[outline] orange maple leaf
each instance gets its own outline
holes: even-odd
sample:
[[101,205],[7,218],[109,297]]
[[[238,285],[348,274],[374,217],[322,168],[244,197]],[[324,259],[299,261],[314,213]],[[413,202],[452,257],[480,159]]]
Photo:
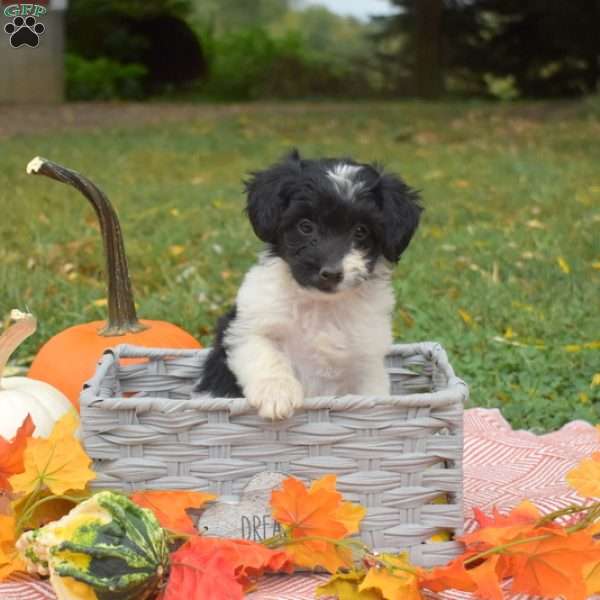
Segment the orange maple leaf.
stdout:
[[24,456],[24,471],[9,478],[14,491],[29,494],[35,490],[40,490],[46,487],[54,494],[61,495],[70,490],[83,490],[89,481],[95,478],[95,473],[89,468],[91,460],[82,447],[80,442],[74,435],[79,426],[78,418],[72,411],[67,413],[56,423],[48,439],[34,438],[28,438]]
[[289,477],[282,483],[282,490],[276,490],[272,492],[271,501],[274,519],[280,523],[289,527],[293,537],[320,536],[341,539],[348,533],[346,527],[336,519],[336,514],[340,507],[342,498],[340,493],[316,481],[309,491],[303,483],[293,477]]
[[542,516],[540,512],[534,504],[528,501],[523,501],[506,515],[502,515],[495,507],[493,511],[493,517],[487,517],[479,508],[474,509],[475,516],[480,528],[472,533],[463,536],[458,539],[470,547],[480,545],[482,549],[499,545],[506,543],[518,537],[527,535],[534,527],[536,523]]
[[[336,540],[358,531],[360,523],[366,512],[364,508],[349,502],[343,502],[341,494],[335,490],[336,478],[332,475],[327,475],[311,484],[308,490],[301,481],[291,477],[284,481],[281,490],[272,491],[271,502],[274,519],[283,525],[293,539],[308,537],[327,538]],[[320,566],[334,574],[340,567],[349,567],[352,563],[352,555],[350,550],[323,539],[315,539],[289,543],[287,550],[296,565],[309,568]]]
[[[359,504],[348,502],[341,502],[339,506],[334,513],[334,518],[345,527],[347,531],[347,535],[353,534],[358,532],[360,528],[360,524],[367,512],[365,508]],[[313,482],[310,489],[313,492],[319,489],[324,489],[336,492],[336,475],[327,475]]]
[[511,573],[514,577],[512,588],[513,592],[553,597],[562,596],[567,600],[585,600],[587,595],[583,569],[592,560],[600,558],[600,546],[586,530],[563,535],[548,534],[534,538],[529,542],[506,549],[511,556]]
[[18,429],[13,439],[9,442],[0,436],[0,490],[4,490],[11,491],[11,485],[7,477],[20,473],[24,470],[24,460],[23,456],[27,443],[28,438],[32,436],[35,426],[29,414]]
[[434,592],[440,592],[450,589],[454,589],[469,592],[473,592],[477,590],[477,585],[471,578],[464,564],[466,560],[475,554],[474,552],[468,552],[459,556],[446,565],[434,568],[429,571],[425,571],[420,578],[421,586],[426,588]]
[[321,567],[333,574],[342,568],[349,568],[353,565],[352,553],[349,549],[340,547],[332,543],[324,541],[305,541],[301,543],[290,543],[285,547],[295,566],[311,569]]
[[600,592],[600,559],[596,559],[584,565],[583,572],[584,579],[586,586],[586,592],[589,597]]
[[203,492],[181,491],[160,491],[139,491],[131,494],[130,499],[140,506],[152,510],[162,527],[183,533],[198,533],[186,509],[192,508],[199,509],[206,503],[215,499],[215,495]]
[[16,571],[25,571],[26,567],[24,562],[20,557],[15,547],[16,539],[16,524],[14,515],[0,515],[0,581],[5,579],[12,573]]

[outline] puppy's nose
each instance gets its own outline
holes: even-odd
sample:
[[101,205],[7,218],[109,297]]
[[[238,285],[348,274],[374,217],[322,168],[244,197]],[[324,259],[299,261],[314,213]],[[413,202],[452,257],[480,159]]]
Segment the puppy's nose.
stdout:
[[322,281],[331,284],[335,284],[341,282],[343,278],[343,272],[341,269],[329,267],[324,267],[319,271],[319,276]]

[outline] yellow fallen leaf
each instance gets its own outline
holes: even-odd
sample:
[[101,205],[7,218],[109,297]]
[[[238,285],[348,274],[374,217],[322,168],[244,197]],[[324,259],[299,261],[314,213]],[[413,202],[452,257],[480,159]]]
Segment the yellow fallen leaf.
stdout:
[[515,337],[516,334],[515,333],[511,326],[508,326],[505,330],[503,337],[507,339],[511,339]]
[[56,423],[51,434],[48,439],[36,438],[29,438],[24,455],[25,471],[10,478],[10,482],[14,492],[21,492],[28,494],[37,489],[42,489],[46,487],[54,494],[61,495],[70,490],[81,490],[85,488],[88,482],[95,478],[95,474],[90,468],[91,460],[84,450],[75,434],[79,424],[77,416],[72,412],[68,412]]
[[567,472],[566,476],[566,480],[570,487],[582,496],[593,498],[600,497],[600,453],[594,453],[591,458],[585,458],[574,468]]
[[557,262],[560,269],[563,273],[568,274],[571,272],[570,266],[566,260],[562,257],[558,256],[560,257],[557,257]]
[[94,306],[99,307],[103,307],[107,306],[108,302],[107,298],[99,298],[101,299],[94,300],[92,303]]
[[474,320],[472,316],[465,310],[461,309],[458,309],[458,313],[461,318],[466,325],[469,326],[473,326],[474,324]]
[[185,252],[185,246],[179,245],[170,245],[168,251],[169,249],[169,254],[174,257],[175,257],[179,256]]
[[169,212],[174,217],[178,217],[180,216],[180,212],[179,209],[175,208],[171,208]]
[[527,227],[534,229],[545,229],[546,225],[536,219],[531,219],[533,220],[530,220],[525,223]]
[[471,187],[471,185],[470,181],[463,179],[459,179],[454,181],[452,185],[456,188],[463,189],[465,189]]
[[590,400],[589,395],[585,392],[581,392],[578,394],[578,398],[580,403],[585,405],[590,404]]
[[591,383],[590,386],[592,388],[599,386],[600,386],[600,371],[599,373],[595,373],[592,377]]
[[591,267],[592,265],[592,269],[596,270],[600,270],[600,261],[593,261]]
[[563,347],[563,349],[567,352],[571,353],[575,353],[580,352],[583,348],[583,346],[579,344],[568,344]]
[[590,342],[586,342],[581,344],[569,344],[562,347],[566,352],[573,353],[579,352],[583,350],[595,350],[600,349],[600,341],[594,341]]

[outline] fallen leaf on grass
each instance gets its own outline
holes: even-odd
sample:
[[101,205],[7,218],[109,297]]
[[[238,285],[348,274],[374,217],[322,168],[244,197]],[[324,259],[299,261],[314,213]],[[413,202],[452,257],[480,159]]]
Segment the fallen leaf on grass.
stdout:
[[35,427],[29,414],[18,429],[13,439],[9,442],[0,436],[0,490],[11,490],[11,486],[8,478],[13,475],[21,473],[24,469],[24,454],[28,439],[32,436]]
[[562,257],[557,257],[557,262],[560,270],[565,274],[570,274],[571,270],[569,263]]
[[215,499],[215,495],[201,492],[179,491],[142,491],[133,493],[130,498],[133,502],[142,507],[151,509],[162,527],[181,533],[198,533],[192,521],[186,510],[190,508],[199,509],[206,503]]
[[458,309],[458,313],[461,318],[466,325],[470,327],[471,327],[475,324],[473,318],[466,310],[462,309]]
[[569,344],[562,347],[567,352],[571,353],[575,353],[579,352],[583,350],[596,350],[600,349],[600,341],[590,341],[592,342],[587,342],[579,344]]
[[95,478],[95,473],[89,468],[91,460],[84,450],[79,440],[75,437],[75,433],[79,426],[78,417],[72,412],[68,412],[55,424],[49,439],[29,438],[24,454],[24,472],[9,478],[14,491],[29,494],[37,489],[41,489],[45,486],[54,494],[61,495],[70,490],[83,490],[89,481]]

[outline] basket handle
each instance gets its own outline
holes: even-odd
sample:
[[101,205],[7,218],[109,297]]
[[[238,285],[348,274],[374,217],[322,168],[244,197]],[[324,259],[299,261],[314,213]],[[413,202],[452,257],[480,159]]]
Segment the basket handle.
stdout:
[[105,354],[110,353],[118,360],[122,358],[162,358],[167,356],[172,357],[191,357],[196,356],[200,353],[206,353],[209,349],[178,349],[146,347],[128,344],[121,344],[105,350]]

